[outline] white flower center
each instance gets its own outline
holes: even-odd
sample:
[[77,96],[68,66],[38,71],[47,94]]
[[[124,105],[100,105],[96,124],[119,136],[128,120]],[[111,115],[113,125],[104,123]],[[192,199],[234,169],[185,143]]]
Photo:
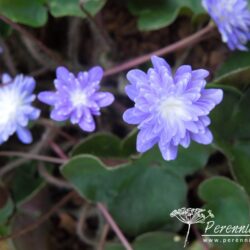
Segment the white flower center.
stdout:
[[74,90],[76,91],[72,92],[71,97],[71,101],[74,107],[75,105],[75,107],[82,106],[86,106],[87,104],[88,99],[87,98],[86,94],[81,90]]
[[182,100],[178,99],[177,97],[171,96],[167,98],[161,102],[158,108],[158,112],[159,112],[163,119],[173,119],[177,117],[181,117],[185,116],[186,113],[185,106]]
[[18,115],[18,109],[22,103],[22,99],[18,91],[17,91],[9,86],[2,86],[4,87],[0,87],[0,112],[1,110],[0,117],[0,126],[7,125],[7,123],[15,119]]

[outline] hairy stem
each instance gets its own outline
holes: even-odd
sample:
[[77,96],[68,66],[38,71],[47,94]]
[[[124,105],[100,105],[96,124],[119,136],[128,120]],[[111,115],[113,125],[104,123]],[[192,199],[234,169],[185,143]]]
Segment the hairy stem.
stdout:
[[112,229],[113,229],[117,236],[120,240],[122,244],[125,248],[127,250],[133,250],[133,249],[128,241],[123,234],[121,230],[116,223],[112,217],[109,213],[107,209],[102,203],[98,203],[97,206],[98,208],[101,212],[109,224]]
[[104,76],[108,76],[113,75],[132,68],[139,65],[144,63],[151,59],[152,55],[161,56],[166,55],[195,44],[205,39],[209,34],[212,35],[214,30],[215,30],[215,26],[214,26],[210,24],[204,28],[193,34],[175,43],[150,53],[136,58],[121,64],[105,71]]

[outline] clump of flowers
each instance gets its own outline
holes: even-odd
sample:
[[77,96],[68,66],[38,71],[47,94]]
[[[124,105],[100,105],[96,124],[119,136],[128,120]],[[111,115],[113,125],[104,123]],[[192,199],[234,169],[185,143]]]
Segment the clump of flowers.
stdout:
[[178,68],[174,75],[172,75],[171,68],[165,60],[159,57],[153,56],[152,61],[154,68],[150,68],[147,73],[136,69],[129,72],[127,77],[131,84],[126,87],[126,92],[131,100],[135,102],[134,107],[129,109],[124,113],[123,118],[128,124],[138,124],[139,132],[137,139],[137,150],[142,153],[148,150],[158,143],[162,155],[165,160],[173,160],[177,157],[178,145],[181,145],[186,148],[190,145],[190,141],[193,140],[202,144],[210,144],[214,138],[208,127],[210,120],[208,116],[211,110],[222,101],[223,93],[221,89],[205,89],[206,83],[205,78],[209,75],[208,71],[202,69],[192,70],[191,66],[185,65]]
[[93,116],[97,116],[100,115],[100,108],[108,106],[114,101],[114,95],[108,92],[99,92],[100,87],[99,85],[103,75],[103,71],[101,67],[94,67],[87,72],[79,72],[77,76],[70,72],[64,67],[58,67],[56,73],[56,78],[54,82],[56,90],[56,92],[48,91],[41,92],[38,96],[39,100],[54,107],[50,115],[52,120],[59,121],[64,121],[70,119],[72,124],[78,124],[83,131],[91,132],[95,130],[95,122]]
[[216,24],[222,36],[223,42],[227,43],[230,49],[233,50],[237,49],[242,50],[247,50],[245,45],[250,39],[250,12],[248,9],[248,2],[245,0],[203,0],[202,2],[204,7],[208,12]]
[[28,124],[30,120],[36,120],[40,114],[40,110],[32,106],[32,102],[34,101],[36,97],[33,93],[36,84],[34,78],[21,75],[16,76],[13,80],[8,74],[3,74],[2,79],[2,84],[0,87],[0,108],[1,112],[0,119],[0,144],[6,142],[9,138],[12,135],[16,132],[19,139],[23,143],[27,144],[32,142],[32,137],[31,132],[27,128]]

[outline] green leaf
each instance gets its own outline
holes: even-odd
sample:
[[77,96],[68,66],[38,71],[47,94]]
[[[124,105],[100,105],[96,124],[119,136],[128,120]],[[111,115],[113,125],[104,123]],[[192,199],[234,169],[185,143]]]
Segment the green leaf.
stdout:
[[153,30],[162,28],[172,23],[176,19],[180,12],[199,14],[203,14],[205,12],[201,5],[201,0],[191,0],[187,1],[179,0],[153,0],[155,1],[149,0],[128,0],[128,7],[130,11],[133,15],[138,16],[138,23],[139,29],[144,30]]
[[136,129],[134,129],[127,135],[121,143],[121,154],[124,156],[129,156],[134,155],[139,153],[136,150],[136,141],[138,133],[138,130]]
[[120,150],[120,146],[121,140],[117,137],[115,135],[104,133],[97,133],[93,135],[88,137],[77,145],[74,148],[71,153],[72,157],[81,154],[92,154],[99,157],[119,157],[121,154]]
[[15,174],[12,180],[11,191],[12,189],[13,198],[16,204],[19,206],[23,203],[29,199],[30,199],[39,192],[44,185],[44,180],[38,175],[37,170],[37,163],[35,162],[29,162],[21,167],[16,169]]
[[0,231],[3,231],[4,227],[3,227],[4,225],[7,221],[11,215],[14,209],[14,205],[12,200],[7,191],[3,186],[0,186],[0,226],[1,230]]
[[190,146],[186,149],[180,146],[178,150],[178,154],[177,158],[173,161],[165,161],[162,156],[157,146],[145,153],[138,159],[138,163],[142,164],[146,164],[152,166],[163,166],[179,175],[184,177],[184,176],[192,174],[197,171],[205,167],[209,157],[213,151],[213,149],[211,146],[203,145],[192,142]]
[[42,26],[46,23],[47,19],[47,11],[45,5],[46,0],[0,0],[0,14],[1,14],[7,17],[13,21],[16,22],[28,25],[33,27],[37,27]]
[[[160,232],[155,232],[151,233],[147,233],[137,237],[132,246],[134,250],[152,250],[157,248],[157,250],[183,250],[183,244],[181,238],[175,235],[170,233]],[[119,244],[108,244],[105,248],[105,250],[124,250],[124,248]]]
[[233,145],[231,151],[231,163],[233,172],[236,177],[238,182],[243,186],[250,196],[250,169],[249,165],[250,159],[250,142],[248,141],[246,142],[238,142]]
[[235,136],[239,139],[241,140],[244,139],[250,139],[250,117],[249,113],[250,101],[250,89],[248,89],[244,94],[240,100],[233,113],[233,115],[232,120],[236,122]]
[[[55,17],[70,16],[76,16],[85,17],[85,15],[82,11],[79,6],[79,0],[49,0],[49,5],[51,14]],[[85,7],[88,12],[93,15],[94,15],[105,5],[106,1],[107,0],[90,0],[86,2]]]
[[95,157],[86,155],[82,155],[73,158],[61,169],[63,176],[73,184],[80,194],[84,197],[92,201],[106,203],[114,218],[123,230],[130,235],[135,235],[161,227],[168,223],[172,223],[172,219],[168,215],[174,209],[183,205],[185,200],[186,190],[185,181],[170,170],[160,167],[151,167],[147,165],[136,164],[136,161],[130,165],[126,165],[118,167],[112,169],[108,168]]
[[[249,204],[248,197],[246,193],[241,186],[230,180],[226,178],[222,177],[216,177],[207,180],[202,183],[199,187],[199,195],[206,203],[206,208],[210,209],[215,216],[214,221],[216,225],[223,225],[227,226],[230,225],[234,226],[247,225],[249,222],[250,217],[249,212]],[[242,243],[236,243],[232,242],[230,243],[218,244],[220,247],[220,249],[226,249],[228,250],[239,249]],[[205,232],[207,234],[215,234],[213,227]],[[226,234],[222,232],[221,234]]]
[[241,94],[237,92],[234,88],[224,88],[223,91],[224,92],[223,101],[212,111],[210,116],[211,120],[211,125],[210,127],[212,131],[214,136],[214,140],[215,144],[221,148],[226,152],[235,138],[236,121],[233,118],[234,111],[237,106],[239,103],[241,96]]
[[220,68],[217,73],[214,81],[213,82],[217,84],[221,84],[232,85],[239,88],[250,84],[250,53],[248,52],[237,52],[239,51],[232,53],[222,66]]
[[105,158],[126,158],[130,156],[138,153],[136,150],[136,144],[137,130],[134,130],[123,140],[112,134],[106,133],[96,133],[88,137],[75,146],[72,151],[70,155],[74,156],[82,154],[89,154],[94,155],[98,157]]

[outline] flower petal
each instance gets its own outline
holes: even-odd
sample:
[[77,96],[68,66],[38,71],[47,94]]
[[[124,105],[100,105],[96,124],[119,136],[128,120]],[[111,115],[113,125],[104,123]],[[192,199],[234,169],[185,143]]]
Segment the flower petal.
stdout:
[[108,92],[98,92],[93,95],[93,97],[94,99],[100,107],[106,107],[113,103],[114,99],[115,99],[113,94],[112,94]]
[[40,101],[49,105],[55,105],[56,101],[57,103],[57,98],[55,92],[49,91],[43,91],[45,92],[41,92],[38,94],[38,98]]
[[168,161],[173,160],[175,160],[177,156],[177,152],[178,150],[177,146],[174,145],[170,143],[164,143],[161,139],[159,143],[159,148],[164,159]]
[[23,127],[18,127],[17,130],[17,135],[20,140],[21,141],[25,144],[29,144],[31,143],[33,139],[30,131],[27,129]]
[[153,65],[155,69],[159,72],[161,71],[159,70],[163,67],[167,69],[170,75],[171,73],[171,68],[167,62],[162,58],[157,56],[152,56],[151,59]]
[[152,129],[150,128],[147,128],[140,130],[137,137],[137,141],[136,145],[137,151],[142,153],[148,150],[154,146],[158,141],[158,136],[152,133]]
[[56,75],[57,79],[64,81],[67,81],[68,77],[69,79],[70,73],[66,67],[60,66],[56,69]]
[[131,109],[126,110],[123,115],[123,120],[129,124],[138,124],[142,122],[144,120],[145,120],[148,115],[147,114],[147,113],[142,112],[142,111],[135,108],[131,108]]
[[201,133],[193,134],[192,132],[191,136],[192,140],[193,140],[201,144],[206,144],[204,145],[210,144],[213,140],[213,136],[211,132],[207,127],[204,132],[205,133]]

